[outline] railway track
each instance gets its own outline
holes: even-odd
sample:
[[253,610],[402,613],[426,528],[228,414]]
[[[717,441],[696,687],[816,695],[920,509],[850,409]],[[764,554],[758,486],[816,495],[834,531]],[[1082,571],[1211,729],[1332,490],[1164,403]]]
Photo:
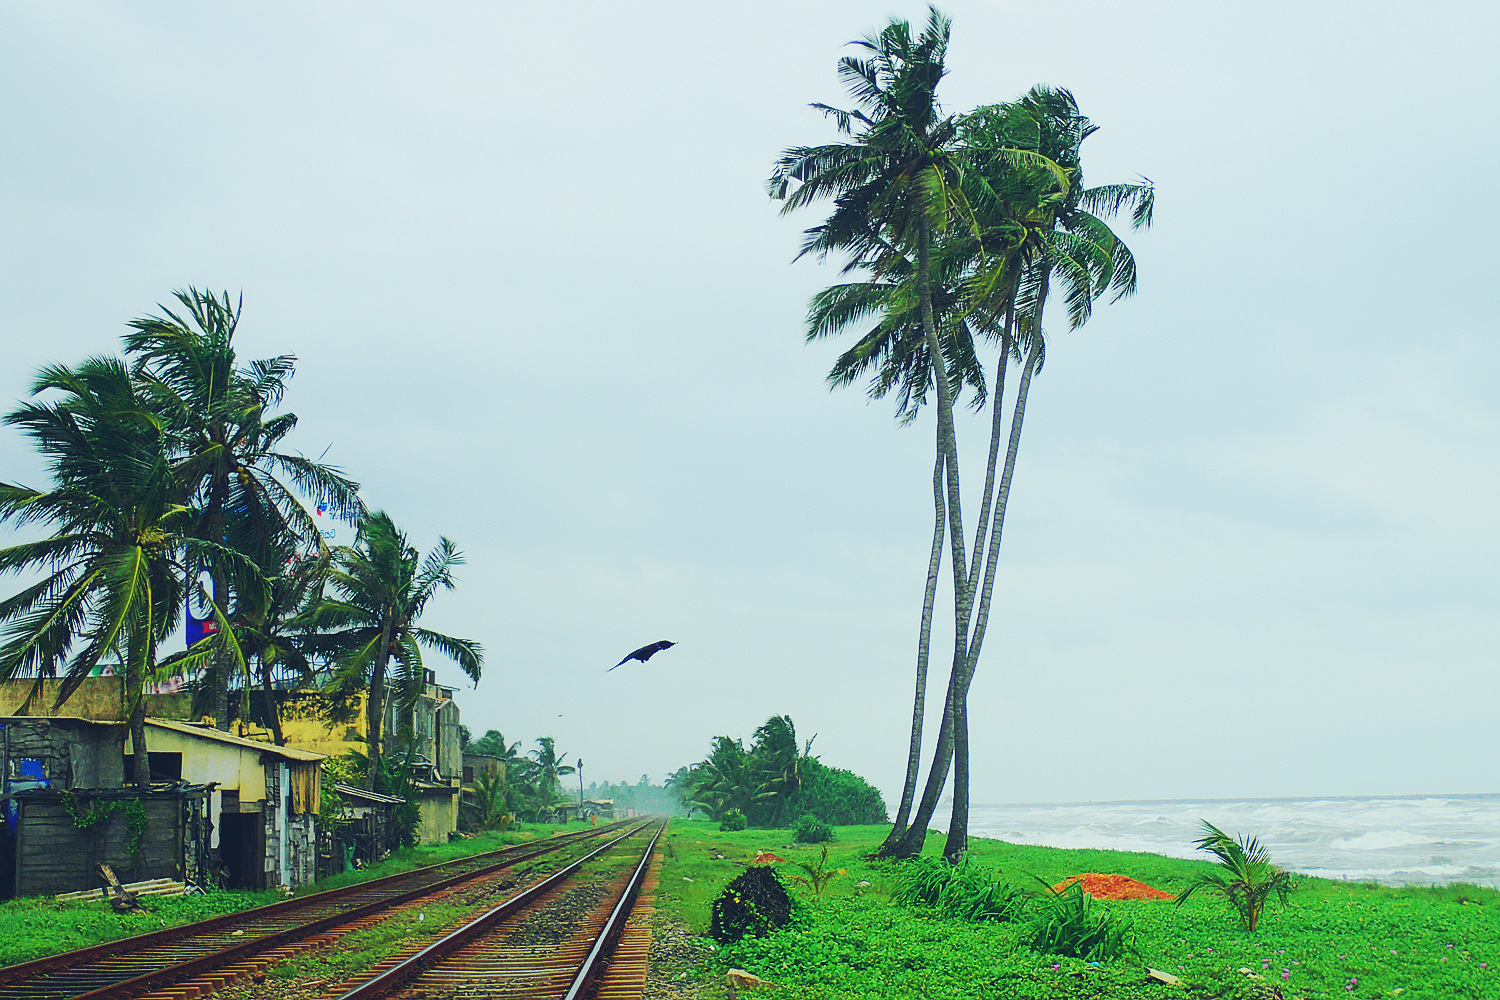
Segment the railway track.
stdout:
[[388,961],[350,989],[328,993],[329,1000],[581,1000],[630,995],[632,986],[644,983],[646,952],[637,940],[617,949],[637,896],[652,877],[653,852],[666,824],[661,821],[605,844],[538,883],[517,893],[415,953]]
[[612,843],[649,825],[627,821],[511,847],[186,925],[166,929],[0,969],[0,1000],[122,1000],[187,982],[181,996],[198,996],[298,952],[329,942],[355,928],[378,921],[394,908],[467,886],[534,859],[541,859],[598,837]]

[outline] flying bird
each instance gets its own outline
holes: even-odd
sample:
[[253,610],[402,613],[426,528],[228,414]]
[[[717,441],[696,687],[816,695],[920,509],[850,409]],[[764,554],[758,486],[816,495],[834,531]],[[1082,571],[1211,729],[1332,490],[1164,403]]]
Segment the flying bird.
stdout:
[[607,669],[606,673],[631,660],[637,660],[641,662],[647,661],[656,653],[674,646],[676,642],[662,640],[639,648],[628,654],[618,663],[613,667]]

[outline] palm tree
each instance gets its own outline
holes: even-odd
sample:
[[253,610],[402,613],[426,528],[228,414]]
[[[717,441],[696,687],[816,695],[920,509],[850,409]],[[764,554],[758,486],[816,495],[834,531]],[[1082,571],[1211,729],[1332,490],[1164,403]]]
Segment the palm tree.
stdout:
[[541,737],[536,740],[539,748],[529,751],[529,755],[539,770],[541,788],[548,804],[555,799],[561,777],[575,773],[575,767],[565,764],[568,754],[556,752],[554,737]]
[[[825,223],[809,231],[801,255],[839,250],[851,255],[847,270],[868,263],[877,272],[913,257],[914,298],[929,362],[918,383],[924,393],[929,377],[937,388],[937,456],[934,479],[944,479],[943,509],[936,513],[934,556],[929,565],[927,594],[934,594],[941,557],[941,532],[946,530],[952,544],[956,615],[967,601],[956,435],[953,418],[953,389],[946,365],[929,363],[944,356],[934,313],[930,267],[934,230],[945,230],[954,210],[957,173],[951,150],[958,134],[956,120],[941,117],[935,89],[945,72],[944,61],[951,23],[931,7],[926,29],[913,41],[909,23],[893,19],[880,34],[852,43],[870,53],[868,60],[846,55],[839,63],[839,73],[859,106],[851,112],[819,106],[853,142],[787,150],[775,166],[768,188],[773,197],[784,200],[783,214],[823,198],[834,198],[835,208]],[[924,599],[912,744],[919,752],[932,598]],[[909,803],[916,773],[910,766],[902,803]],[[960,634],[955,645],[955,670],[958,663]]]
[[327,551],[303,558],[291,557],[283,560],[284,571],[267,579],[265,588],[238,591],[230,615],[246,664],[253,663],[262,698],[263,710],[276,745],[285,745],[280,716],[280,707],[274,691],[276,673],[291,675],[298,685],[310,682],[315,672],[307,647],[307,638],[296,625],[299,617],[320,601],[331,562]]
[[1232,838],[1209,822],[1203,820],[1203,836],[1195,842],[1196,846],[1217,858],[1221,870],[1201,875],[1177,896],[1176,905],[1180,906],[1199,889],[1204,889],[1228,900],[1240,915],[1250,933],[1255,933],[1265,903],[1275,897],[1284,908],[1295,883],[1290,873],[1272,864],[1268,850],[1253,837]]
[[[995,397],[984,500],[975,536],[968,586],[979,587],[966,656],[950,681],[944,721],[923,801],[898,853],[920,852],[922,837],[945,780],[950,741],[954,772],[953,803],[945,855],[955,861],[967,847],[969,773],[967,699],[987,628],[1002,532],[1031,382],[1045,358],[1042,318],[1050,289],[1062,289],[1070,326],[1075,329],[1089,319],[1094,301],[1112,291],[1114,301],[1136,291],[1136,268],[1130,250],[1091,209],[1106,215],[1131,207],[1134,227],[1149,226],[1155,193],[1149,182],[1085,188],[1079,147],[1097,128],[1081,114],[1070,92],[1038,86],[1014,104],[981,109],[966,118],[962,128],[972,170],[968,173],[977,238],[957,232],[952,252],[972,258],[968,295],[973,316],[1000,318],[1000,371],[1024,346],[1024,358],[998,484],[996,470],[1002,426],[999,391]],[[1025,165],[995,151],[1027,146],[1065,172],[1067,184],[1058,185],[1051,171]]]
[[[831,386],[843,387],[868,374],[870,397],[878,399],[896,391],[898,423],[913,422],[934,380],[911,268],[896,257],[885,262],[896,280],[873,280],[832,286],[814,296],[808,316],[808,340],[831,336],[875,317],[875,324],[837,360],[827,379]],[[934,525],[920,621],[912,720],[903,790],[891,830],[876,854],[891,854],[905,833],[919,778],[932,624],[946,525],[943,480],[944,461],[939,440],[933,473]],[[972,406],[983,407],[989,391],[975,349],[970,309],[961,296],[964,260],[952,253],[939,255],[933,266],[940,278],[930,283],[933,311],[939,326],[944,357],[953,384],[972,388]],[[1004,363],[996,376],[996,392],[1003,392]]]
[[[959,119],[940,115],[935,89],[942,76],[951,22],[932,7],[926,27],[914,41],[908,22],[893,19],[881,33],[854,43],[871,54],[867,59],[844,57],[838,68],[859,107],[849,112],[818,105],[853,143],[788,149],[777,163],[768,186],[773,197],[785,200],[784,213],[830,196],[835,208],[825,223],[809,231],[801,253],[845,252],[850,258],[845,271],[865,267],[884,277],[910,261],[914,305],[929,359],[945,356],[934,304],[934,240],[948,231],[952,222],[973,217],[964,191]],[[922,393],[929,377],[937,390],[938,455],[934,470],[945,509],[935,514],[935,540],[925,593],[933,596],[941,555],[941,534],[946,530],[952,555],[955,601],[955,644],[951,677],[961,675],[967,655],[974,586],[965,551],[957,444],[953,413],[955,390],[946,364],[918,366]],[[908,778],[902,801],[909,805],[915,785],[925,689],[925,666],[932,600],[925,598]],[[1012,164],[1050,172],[1060,186],[1068,183],[1060,168],[1035,151],[1006,145],[989,151]],[[900,808],[890,841],[897,836],[906,811]]]
[[[820,106],[854,143],[788,150],[777,164],[769,186],[788,211],[825,196],[836,202],[828,221],[809,231],[801,253],[847,253],[846,271],[869,271],[870,280],[833,286],[814,298],[808,319],[810,340],[876,317],[874,325],[836,364],[829,381],[842,385],[869,374],[871,396],[898,392],[898,418],[909,423],[932,385],[938,390],[938,445],[934,468],[934,529],[924,599],[907,776],[895,822],[880,853],[909,854],[919,850],[929,820],[954,765],[955,807],[946,854],[955,859],[966,844],[968,779],[967,696],[987,625],[999,545],[1027,394],[1044,357],[1041,318],[1051,286],[1062,287],[1074,327],[1084,321],[1095,298],[1112,288],[1117,298],[1134,290],[1135,270],[1129,251],[1089,209],[1106,213],[1134,206],[1137,226],[1150,220],[1150,184],[1083,189],[1077,146],[1094,130],[1067,92],[1038,87],[1020,101],[946,119],[937,112],[935,87],[942,74],[949,22],[933,9],[926,29],[914,42],[907,24],[893,20],[880,35],[856,43],[872,54],[867,61],[845,57],[839,68],[860,107],[850,113]],[[1000,345],[993,392],[990,445],[980,512],[971,547],[964,537],[952,410],[959,386],[971,385],[981,406],[986,394],[973,344],[979,333]],[[931,619],[945,533],[953,550],[955,646],[938,743],[921,803],[907,825],[919,770]],[[1022,367],[1002,468],[1004,381],[1012,359]]]
[[[44,490],[0,483],[0,521],[50,526],[50,536],[0,550],[0,572],[43,571],[42,579],[0,603],[0,679],[36,678],[22,712],[40,691],[45,678],[62,676],[55,704],[62,705],[106,655],[117,659],[124,677],[122,710],[128,721],[135,756],[134,781],[143,792],[149,789],[150,775],[144,729],[144,687],[157,671],[159,645],[173,632],[181,616],[188,577],[180,553],[220,555],[233,564],[237,555],[212,542],[191,540],[194,513],[172,468],[165,430],[138,393],[138,385],[121,359],[98,357],[71,368],[56,365],[41,370],[32,393],[60,392],[59,401],[24,403],[5,418],[32,438],[48,465],[54,485]],[[213,607],[221,628],[218,648],[200,650],[191,663],[200,664],[211,654],[240,658],[220,609]]]
[[[336,596],[322,598],[311,610],[296,619],[295,626],[314,634],[306,648],[329,658],[332,669],[329,687],[336,696],[347,697],[365,691],[369,756],[366,787],[373,787],[376,760],[380,757],[387,687],[394,687],[400,708],[408,712],[421,692],[424,677],[422,647],[448,655],[477,684],[484,662],[480,644],[418,627],[418,621],[438,589],[451,590],[455,585],[453,569],[464,562],[454,543],[445,537],[419,564],[419,554],[385,512],[373,512],[360,523],[354,546],[335,550],[328,579]],[[397,667],[393,677],[389,670],[392,659]]]
[[[292,490],[328,504],[335,515],[351,519],[364,513],[356,485],[331,466],[277,449],[298,421],[294,414],[269,414],[282,398],[296,358],[287,354],[239,366],[233,342],[241,311],[226,292],[221,296],[191,288],[174,293],[182,312],[160,306],[161,315],[133,319],[123,340],[144,396],[163,421],[173,460],[173,469],[198,511],[190,535],[242,551],[282,550],[276,540],[285,535],[304,551],[325,549],[317,527]],[[209,711],[219,729],[227,731],[229,671],[218,661],[206,676]],[[216,599],[228,604],[230,590],[257,586],[232,579],[226,560],[210,555],[208,564]],[[282,565],[260,565],[265,576],[280,574]]]

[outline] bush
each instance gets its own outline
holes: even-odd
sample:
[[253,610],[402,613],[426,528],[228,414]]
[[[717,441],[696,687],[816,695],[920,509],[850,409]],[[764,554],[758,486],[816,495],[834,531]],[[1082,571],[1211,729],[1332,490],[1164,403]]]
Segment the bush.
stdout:
[[1053,890],[1042,880],[1046,892],[1039,894],[1043,902],[1042,910],[1024,940],[1030,947],[1039,952],[1078,958],[1088,961],[1107,961],[1119,958],[1130,948],[1130,927],[1114,911],[1097,903],[1076,880],[1059,892]]
[[831,824],[837,826],[883,823],[887,821],[887,811],[880,792],[861,777],[847,770],[830,767],[811,757],[803,757],[801,764],[801,786],[790,798],[782,815],[798,815],[810,811]]
[[718,942],[727,943],[739,940],[747,935],[762,936],[772,929],[783,927],[790,921],[791,901],[784,887],[770,866],[752,866],[728,884],[723,893],[712,902],[710,934]]
[[813,844],[830,842],[834,839],[834,832],[832,827],[812,813],[808,813],[803,815],[794,822],[792,827],[793,839],[795,843]]
[[736,808],[731,808],[722,815],[719,830],[729,832],[742,831],[747,828],[747,820],[743,812]]
[[896,874],[897,887],[892,897],[901,903],[930,907],[948,915],[970,920],[1010,921],[1022,914],[1026,900],[1025,894],[1001,881],[999,871],[973,863],[967,858],[959,865],[952,865],[939,855],[917,858],[901,865]]

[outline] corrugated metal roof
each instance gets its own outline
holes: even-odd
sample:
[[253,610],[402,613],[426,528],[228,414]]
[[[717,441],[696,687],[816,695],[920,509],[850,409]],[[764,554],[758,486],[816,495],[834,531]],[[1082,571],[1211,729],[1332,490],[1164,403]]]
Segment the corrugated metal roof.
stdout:
[[395,804],[404,803],[404,799],[379,793],[342,783],[336,783],[333,788],[339,793],[350,797],[383,804]]
[[233,745],[247,749],[253,749],[296,762],[309,762],[325,760],[327,755],[305,750],[248,740],[208,727],[164,719],[148,718],[146,724],[152,726],[199,738]]

